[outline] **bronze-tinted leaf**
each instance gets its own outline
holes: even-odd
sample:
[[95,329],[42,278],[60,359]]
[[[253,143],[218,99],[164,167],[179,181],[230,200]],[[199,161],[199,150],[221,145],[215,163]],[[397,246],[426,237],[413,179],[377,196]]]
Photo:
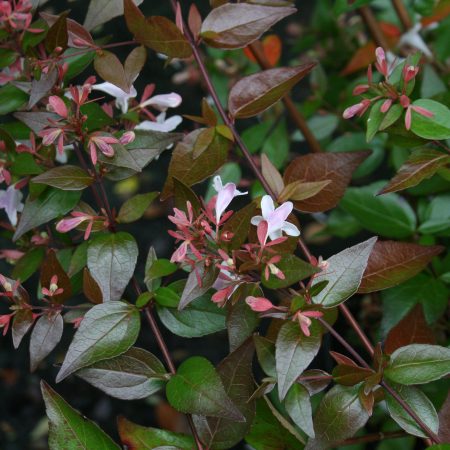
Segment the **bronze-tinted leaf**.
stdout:
[[58,76],[58,72],[55,68],[47,73],[42,73],[39,80],[35,79],[32,80],[31,85],[30,96],[28,106],[29,110],[34,106],[51,91],[57,80]]
[[391,354],[399,348],[412,344],[435,344],[435,338],[432,330],[426,322],[421,304],[417,304],[397,325],[390,330],[385,341],[384,350],[386,354]]
[[212,10],[209,15],[205,18],[201,28],[201,36],[208,45],[218,48],[242,48],[259,38],[262,34],[283,18],[296,12],[296,9],[292,7],[274,7],[248,4],[248,3],[231,4],[227,3]]
[[[87,30],[91,30],[100,25],[107,22],[112,19],[116,17],[124,15],[124,4],[123,0],[90,0],[89,6],[84,23]],[[142,4],[143,0],[133,0],[136,5]]]
[[324,189],[327,185],[331,183],[331,180],[325,180],[321,181],[313,182],[308,182],[296,181],[288,185],[283,189],[278,198],[278,202],[281,203],[285,202],[287,200],[298,201],[305,200],[314,196]]
[[394,192],[406,189],[415,186],[424,180],[432,176],[441,168],[450,164],[450,155],[429,148],[425,148],[414,151],[405,163],[400,168],[395,176],[382,190],[379,194],[384,194],[390,192]]
[[125,72],[124,67],[116,55],[111,52],[102,49],[101,53],[97,53],[94,60],[94,67],[98,75],[99,75],[106,81],[110,82],[124,91],[129,92],[131,84],[129,82]]
[[346,386],[352,386],[359,383],[363,381],[374,373],[373,370],[361,367],[350,365],[344,365],[340,364],[334,368],[332,373],[334,381],[338,384]]
[[395,286],[411,278],[424,269],[431,260],[437,255],[442,252],[444,248],[440,246],[423,246],[418,244],[392,241],[378,241],[375,245],[370,256],[361,284],[358,290],[359,293],[367,293],[384,289]]
[[192,55],[192,50],[189,43],[174,23],[165,17],[161,16],[152,16],[146,19],[142,13],[132,0],[124,0],[124,11],[126,23],[129,30],[134,36],[136,40],[147,47],[171,57],[186,58]]
[[439,417],[439,423],[440,423],[438,435],[442,442],[450,442],[450,427],[447,426],[450,422],[450,392],[447,396],[446,400],[440,410],[438,415]]
[[95,280],[90,273],[89,269],[85,266],[83,273],[83,291],[84,295],[88,298],[88,300],[95,304],[99,304],[103,302],[103,297],[102,292],[99,286]]
[[173,195],[173,177],[181,181],[187,186],[191,186],[205,179],[210,176],[226,162],[229,150],[231,146],[231,142],[220,134],[216,133],[208,149],[195,159],[193,155],[193,149],[197,138],[202,129],[194,131],[185,137],[183,141],[179,142],[172,154],[172,158],[169,167],[168,177],[161,196],[162,201]]
[[267,156],[264,152],[261,156],[261,169],[263,177],[265,178],[270,187],[274,192],[278,196],[283,191],[284,185],[283,179],[280,173]]
[[88,174],[85,170],[77,166],[69,165],[62,166],[59,166],[48,170],[32,179],[33,183],[43,184],[55,187],[62,190],[82,190],[92,184],[94,180],[92,176]]
[[68,39],[67,18],[68,12],[64,12],[66,13],[61,14],[55,22],[49,29],[46,36],[45,41],[45,46],[48,53],[51,53],[58,47],[62,48],[63,50],[67,48],[68,43]]
[[61,304],[71,297],[72,293],[72,289],[70,279],[62,267],[57,258],[54,250],[50,249],[47,254],[42,265],[40,280],[42,287],[49,289],[52,277],[56,275],[57,277],[57,287],[63,289],[62,293],[55,295],[51,297],[52,302]]
[[365,151],[361,152],[323,153],[317,153],[301,156],[292,161],[284,173],[284,180],[286,185],[295,181],[310,182],[314,182],[326,180],[332,181],[316,195],[304,200],[294,202],[295,208],[301,211],[310,212],[320,212],[328,210],[336,206],[344,194],[345,190],[351,179],[352,174],[361,163],[369,156],[370,152]]
[[144,46],[140,46],[133,49],[127,57],[124,64],[124,68],[125,76],[128,86],[131,86],[137,77],[144,66],[147,56],[147,51]]
[[227,231],[233,233],[233,237],[231,238],[230,245],[232,249],[238,249],[246,240],[249,234],[251,222],[251,218],[255,215],[257,207],[255,202],[251,202],[243,208],[233,214],[230,219],[227,220],[222,231],[226,232]]
[[[94,46],[94,41],[89,31],[77,22],[67,17],[68,45],[70,47],[76,47],[81,48],[89,46]],[[42,11],[39,15],[45,20],[50,27],[58,20],[58,16],[43,12]]]
[[12,336],[14,348],[17,349],[20,343],[34,322],[32,310],[27,308],[19,309],[15,315],[14,314],[12,329]]
[[282,98],[286,94],[290,91],[292,87],[311,71],[315,65],[314,61],[294,67],[288,67],[269,69],[243,78],[236,83],[232,88],[229,95],[228,106],[231,115],[237,118],[246,118],[254,116],[262,112],[267,109]]

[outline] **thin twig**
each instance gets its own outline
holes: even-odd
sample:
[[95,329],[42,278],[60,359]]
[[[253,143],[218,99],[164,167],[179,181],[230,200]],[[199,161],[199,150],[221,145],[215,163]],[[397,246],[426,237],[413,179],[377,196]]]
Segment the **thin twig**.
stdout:
[[337,447],[352,445],[356,445],[361,444],[387,440],[392,439],[403,438],[409,436],[406,432],[402,431],[395,431],[393,432],[380,432],[367,435],[363,436],[355,437],[338,442],[334,444]]
[[407,31],[412,28],[413,25],[411,19],[407,10],[402,0],[391,0],[391,2],[393,6],[402,25],[403,31]]
[[363,6],[357,9],[367,27],[368,28],[372,38],[375,42],[378,47],[381,47],[386,50],[390,47],[389,46],[385,37],[372,11],[369,6]]

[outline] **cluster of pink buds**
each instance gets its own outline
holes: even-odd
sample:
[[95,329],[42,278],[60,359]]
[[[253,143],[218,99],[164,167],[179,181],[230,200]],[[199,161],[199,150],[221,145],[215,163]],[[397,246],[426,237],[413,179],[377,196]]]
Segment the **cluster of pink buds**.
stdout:
[[392,105],[397,102],[406,110],[405,117],[405,126],[408,131],[411,127],[411,111],[414,111],[423,116],[431,118],[435,115],[432,112],[422,107],[416,105],[412,105],[409,96],[408,84],[415,78],[419,71],[419,67],[405,63],[402,72],[402,77],[400,86],[393,85],[389,79],[390,71],[384,50],[380,46],[375,50],[376,59],[375,68],[385,79],[378,83],[373,83],[372,66],[370,65],[367,72],[368,83],[355,86],[353,91],[353,95],[367,95],[368,97],[363,99],[359,102],[345,109],[343,113],[343,118],[348,119],[356,116],[361,117],[369,108],[373,103],[381,99],[385,99],[381,106],[380,111],[384,114],[388,112]]
[[15,31],[27,31],[33,33],[39,33],[43,31],[42,29],[29,28],[32,20],[32,3],[28,0],[8,0],[6,1],[0,1],[0,28],[5,29],[10,32]]

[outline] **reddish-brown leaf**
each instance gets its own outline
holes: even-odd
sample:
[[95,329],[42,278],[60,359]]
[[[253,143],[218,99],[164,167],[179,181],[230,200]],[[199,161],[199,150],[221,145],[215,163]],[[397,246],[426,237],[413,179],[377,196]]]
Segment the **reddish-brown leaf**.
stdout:
[[262,34],[283,18],[296,12],[296,9],[292,7],[279,7],[255,5],[245,3],[233,4],[228,3],[213,9],[203,22],[201,29],[201,36],[209,46],[220,48],[242,48],[259,38]]
[[133,49],[127,57],[124,64],[125,80],[126,78],[127,85],[131,87],[134,81],[137,77],[142,69],[146,61],[147,55],[147,51],[144,46],[140,46]]
[[277,169],[272,163],[264,152],[261,156],[261,168],[263,177],[265,178],[270,187],[277,196],[283,191],[284,185],[283,179],[281,175]]
[[98,75],[106,81],[110,82],[124,91],[129,93],[130,85],[127,79],[124,68],[122,64],[115,54],[106,50],[102,50],[101,53],[97,53],[94,60],[94,68]]
[[378,241],[375,245],[369,258],[368,264],[364,273],[362,281],[358,290],[359,293],[367,293],[384,289],[397,285],[414,276],[425,268],[430,261],[444,249],[442,246],[423,246],[418,244],[393,241]]
[[[67,18],[68,44],[69,47],[83,48],[84,47],[93,46],[94,42],[92,37],[88,30],[80,24],[72,19]],[[39,15],[44,19],[49,26],[51,26],[58,20],[59,16],[41,12]]]
[[213,140],[206,150],[194,160],[193,149],[197,138],[203,129],[198,129],[186,136],[184,140],[178,143],[173,153],[169,168],[168,176],[160,200],[164,200],[173,195],[173,178],[175,177],[186,185],[191,186],[205,179],[210,176],[226,162],[231,142],[220,134],[216,133]]
[[197,7],[193,2],[190,7],[188,18],[188,22],[189,28],[194,38],[197,39],[200,32],[201,27],[202,23],[202,19]]
[[415,186],[425,179],[429,178],[435,174],[440,168],[450,164],[450,155],[431,149],[426,148],[414,151],[405,163],[401,166],[399,170],[392,180],[379,192],[382,194],[403,190]]
[[373,370],[356,366],[340,364],[334,368],[332,372],[333,378],[336,383],[346,386],[352,386],[364,380],[373,374]]
[[14,348],[17,349],[21,341],[33,324],[34,320],[32,310],[27,308],[23,309],[19,309],[14,316],[12,328],[12,336]]
[[162,53],[170,57],[186,58],[192,55],[192,51],[191,46],[177,26],[171,21],[165,17],[161,16],[151,16],[146,19],[142,13],[132,0],[124,0],[124,13],[127,26],[129,30],[134,36],[137,41],[157,52]]
[[62,267],[57,258],[54,250],[50,249],[47,254],[42,265],[40,278],[41,286],[48,289],[52,278],[55,274],[58,278],[57,282],[58,288],[62,288],[63,292],[52,297],[52,302],[61,304],[71,297],[72,291],[70,279]]
[[344,194],[345,190],[351,179],[352,174],[356,169],[369,155],[371,151],[363,151],[361,152],[323,153],[317,153],[301,156],[292,161],[284,173],[284,180],[286,185],[296,181],[311,182],[328,180],[332,181],[318,193],[312,197],[301,201],[295,201],[294,204],[296,209],[307,212],[320,212],[328,210],[336,206]]
[[[276,66],[281,56],[282,48],[282,41],[277,35],[273,34],[264,37],[261,43],[263,51],[267,61],[271,67]],[[248,59],[253,62],[256,62],[256,59],[253,53],[249,47],[244,48],[244,52]]]
[[384,350],[386,354],[391,354],[398,348],[412,344],[435,344],[435,338],[432,330],[426,322],[421,304],[417,304],[397,325],[390,330],[385,341]]
[[231,89],[228,102],[228,107],[231,115],[237,118],[246,118],[254,116],[264,111],[281,99],[285,95],[291,90],[293,86],[297,83],[313,69],[316,63],[310,62],[294,67],[285,67],[266,70],[257,73],[243,78],[236,83]]
[[99,286],[95,280],[90,273],[89,269],[85,266],[83,273],[83,292],[88,299],[90,301],[95,304],[99,304],[103,302],[103,295],[101,290]]
[[439,417],[439,421],[440,425],[438,435],[442,443],[443,442],[450,442],[450,425],[449,427],[450,421],[450,392],[447,396],[446,400],[440,410],[438,415]]

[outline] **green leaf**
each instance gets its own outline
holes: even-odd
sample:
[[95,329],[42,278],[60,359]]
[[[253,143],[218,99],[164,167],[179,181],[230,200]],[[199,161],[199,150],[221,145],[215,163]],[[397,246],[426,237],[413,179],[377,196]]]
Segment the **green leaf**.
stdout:
[[159,287],[154,293],[154,297],[156,302],[161,306],[171,308],[177,308],[179,303],[180,299],[179,295],[171,289],[167,287]]
[[[307,122],[308,125],[311,131],[317,140],[321,140],[325,139],[329,137],[333,134],[337,127],[339,123],[339,116],[332,114],[321,114],[323,113],[312,116]],[[292,140],[298,142],[304,142],[305,138],[300,130],[296,130],[292,136]],[[312,70],[312,75],[314,72]]]
[[225,320],[226,314],[226,310],[220,308],[212,302],[209,295],[205,295],[191,302],[188,308],[180,311],[176,308],[166,308],[157,305],[157,312],[160,319],[166,328],[176,335],[189,338],[194,337],[199,337],[220,331],[226,328]]
[[247,4],[229,4],[227,3],[212,10],[204,20],[201,28],[200,35],[207,44],[213,47],[220,48],[241,48],[246,46],[257,39],[266,31],[279,21],[285,17],[296,12],[296,9],[291,7],[277,7]]
[[276,378],[276,371],[275,348],[275,344],[267,338],[258,335],[254,335],[254,339],[258,360],[261,367],[267,376]]
[[137,7],[132,0],[124,0],[124,13],[127,26],[130,31],[138,42],[148,47],[157,52],[162,53],[170,57],[185,58],[191,56],[192,52],[191,46],[177,26],[171,21],[165,17],[161,16],[153,16],[146,18]]
[[0,97],[2,100],[0,104],[0,115],[5,115],[18,110],[28,101],[28,95],[20,89],[10,84],[6,84],[6,85],[0,88]]
[[412,152],[412,153],[408,159],[400,168],[400,169],[393,179],[383,188],[380,194],[402,190],[418,185],[422,181],[429,178],[435,174],[440,168],[444,167],[450,163],[450,156],[447,154],[427,148],[422,148]]
[[369,415],[361,403],[358,394],[359,386],[347,387],[337,385],[330,389],[326,394],[321,401],[314,415],[314,426],[316,437],[309,440],[305,450],[319,450],[334,447],[333,443],[344,440],[353,436],[358,430],[364,426],[368,419]]
[[218,449],[228,449],[237,444],[243,439],[250,429],[255,415],[255,405],[254,401],[249,401],[254,389],[254,384],[252,370],[252,363],[253,355],[255,350],[253,342],[249,339],[231,353],[218,365],[217,370],[225,389],[226,393],[240,412],[245,417],[245,422],[236,423],[236,421],[219,418],[209,418],[195,415],[193,416],[195,426],[203,443],[209,448]]
[[359,287],[372,250],[378,238],[374,237],[366,241],[344,250],[326,260],[329,264],[326,270],[315,276],[312,285],[312,287],[325,280],[329,281],[325,288],[313,298],[313,303],[322,305],[325,307],[333,307],[343,302],[356,293]]
[[276,417],[267,404],[264,399],[258,399],[257,404],[256,417],[250,432],[245,439],[248,444],[253,448],[257,450],[302,450],[305,446],[295,438],[280,422],[278,417]]
[[98,362],[118,356],[127,351],[136,341],[140,328],[140,318],[138,309],[127,303],[117,301],[99,304],[95,306],[86,313],[69,347],[62,365],[56,379],[58,383],[74,372]]
[[312,417],[312,411],[309,392],[302,384],[294,384],[290,389],[286,397],[285,402],[286,410],[294,423],[310,437],[314,439],[315,435]]
[[428,383],[446,376],[450,371],[450,348],[447,348],[435,345],[419,344],[411,344],[396,350],[392,355],[389,363],[383,374],[389,379],[395,382],[403,385],[420,384]]
[[112,450],[118,450],[119,446],[94,423],[74,409],[44,381],[41,381],[41,388],[46,407],[46,411],[49,421],[49,446],[50,450],[58,450],[62,449],[73,450],[89,450],[93,449]]
[[37,164],[33,156],[29,153],[21,153],[16,155],[15,159],[11,167],[11,174],[21,177],[19,176],[37,175],[42,174],[43,170],[41,166]]
[[179,433],[171,432],[164,430],[153,428],[144,427],[133,423],[122,417],[118,417],[118,429],[121,440],[123,444],[131,449],[148,450],[153,450],[162,446],[173,446],[178,449],[185,450],[192,450],[195,444],[193,439],[191,436],[183,435]]
[[364,228],[375,233],[385,237],[397,239],[403,239],[409,237],[414,233],[416,225],[416,218],[413,210],[409,204],[396,194],[389,194],[378,197],[375,196],[385,182],[378,182],[367,186],[358,188],[349,188],[341,201],[340,206],[346,211],[353,215]]
[[255,215],[257,207],[256,202],[253,201],[233,214],[230,219],[228,219],[223,227],[223,232],[230,232],[234,234],[229,244],[232,249],[236,249],[240,248],[242,244],[244,244],[247,239],[250,230],[251,224],[251,218]]
[[149,206],[153,201],[159,194],[159,192],[152,192],[145,194],[139,194],[129,199],[124,203],[120,209],[116,220],[120,223],[130,223],[139,220],[143,215]]
[[386,129],[393,124],[400,118],[403,113],[404,109],[402,105],[400,104],[393,104],[390,108],[387,113],[385,113],[383,118],[379,127],[379,131],[382,131]]
[[236,118],[246,118],[254,116],[264,111],[281,99],[297,83],[312,70],[316,63],[307,63],[296,67],[289,67],[269,69],[246,77],[237,82],[232,88],[229,95],[228,108],[232,116]]
[[398,286],[387,290],[382,293],[383,307],[384,312],[381,327],[384,335],[409,312],[417,303],[421,303],[428,323],[434,323],[445,311],[448,305],[448,300],[450,291],[443,282],[432,277],[424,273],[422,273]]
[[317,354],[320,348],[321,343],[320,326],[315,320],[311,326],[311,336],[305,336],[301,330],[298,323],[290,322],[284,324],[279,331],[276,343],[276,351],[275,355],[279,397],[282,401],[289,390],[296,380],[309,365]]
[[57,189],[48,189],[44,194],[32,201],[28,196],[15,233],[12,239],[15,241],[32,229],[48,222],[71,211],[77,204],[82,193],[78,191],[64,191]]
[[159,278],[170,275],[175,272],[178,268],[178,266],[166,259],[158,259],[151,265],[149,269],[146,273],[146,279],[151,280],[156,279],[154,278]]
[[84,122],[83,127],[84,130],[88,130],[89,132],[106,127],[114,123],[113,119],[104,111],[98,103],[90,102],[85,104],[80,107],[80,111],[82,114],[87,116],[87,120]]
[[27,280],[31,276],[38,270],[45,256],[45,249],[42,247],[35,247],[30,250],[22,257],[18,261],[14,267],[12,273],[12,277],[23,282]]
[[367,124],[366,139],[369,143],[375,136],[378,131],[383,120],[385,116],[380,110],[384,100],[379,100],[372,105],[370,111],[369,116],[367,120]]
[[275,289],[284,288],[292,285],[303,279],[320,272],[320,269],[309,264],[294,255],[287,255],[282,257],[279,263],[276,264],[277,268],[282,271],[285,277],[284,279],[280,279],[271,273],[267,281],[263,273],[261,277],[262,283],[266,288]]
[[283,168],[289,155],[290,141],[285,118],[279,121],[279,122],[265,139],[262,148],[261,155],[266,155],[277,169]]
[[450,220],[450,209],[449,204],[450,198],[450,194],[442,194],[433,198],[428,204],[421,219],[421,224],[419,228],[419,231],[424,234],[441,234],[447,233],[450,228],[449,222]]
[[166,371],[163,365],[155,355],[143,349],[133,347],[117,357],[98,362],[76,372],[76,375],[100,390],[113,397],[125,400],[135,400],[145,398],[160,390],[165,384],[163,378]]
[[[390,385],[397,393],[409,406],[417,415],[433,432],[438,433],[439,425],[439,421],[437,413],[432,403],[423,392],[417,388],[409,386]],[[427,438],[427,436],[415,421],[395,399],[387,391],[385,398],[388,411],[393,420],[402,428],[407,432],[415,436]]]
[[93,183],[93,177],[89,175],[86,171],[77,166],[66,165],[63,166],[52,168],[32,179],[33,183],[43,184],[55,187],[59,189],[68,191],[75,190],[82,190]]
[[119,300],[133,275],[137,260],[138,252],[138,248],[135,240],[130,234],[123,232],[96,236],[90,243],[88,248],[87,263],[89,269],[92,276],[99,286],[103,294],[103,301],[107,302],[111,300]]
[[54,349],[61,339],[63,331],[63,319],[60,313],[49,315],[43,315],[37,320],[30,337],[30,369],[32,372],[36,370],[40,362]]
[[431,119],[422,115],[413,110],[412,112],[411,131],[415,134],[425,139],[436,140],[450,139],[450,112],[449,108],[442,104],[433,100],[425,99],[420,99],[413,102],[413,105],[426,109],[435,115]]
[[258,284],[252,283],[246,283],[239,286],[233,294],[231,300],[231,304],[228,308],[227,321],[226,319],[230,351],[231,352],[237,348],[251,335],[260,322],[258,315],[249,307],[245,301],[246,297],[251,296],[260,297],[264,295]]
[[245,418],[233,403],[227,394],[221,379],[212,364],[206,359],[202,357],[191,357],[182,363],[179,367],[176,374],[171,378],[166,387],[166,391],[167,399],[174,408],[181,412],[223,418],[239,422],[245,422]]

